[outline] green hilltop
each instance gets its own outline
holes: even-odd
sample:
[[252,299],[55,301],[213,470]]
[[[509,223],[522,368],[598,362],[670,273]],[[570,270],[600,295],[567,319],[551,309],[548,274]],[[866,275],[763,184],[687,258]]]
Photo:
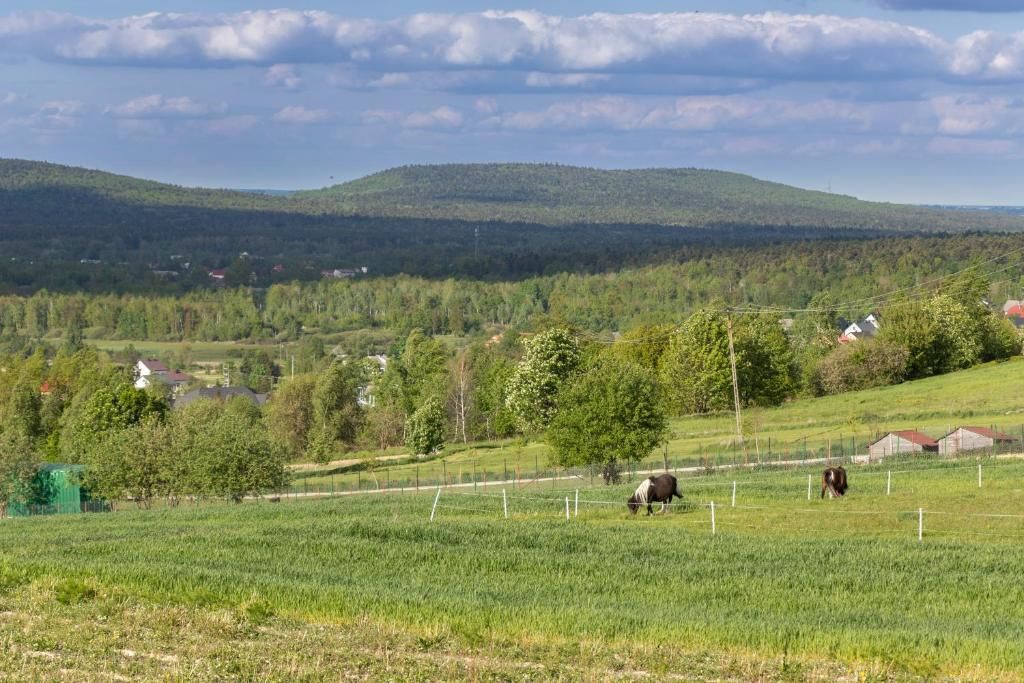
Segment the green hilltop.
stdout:
[[458,164],[406,166],[382,171],[353,181],[321,189],[293,193],[287,196],[231,190],[183,187],[94,170],[35,161],[0,159],[0,195],[6,200],[0,210],[0,222],[33,223],[36,211],[45,214],[55,210],[54,203],[73,203],[77,211],[96,219],[104,212],[118,214],[122,204],[301,214],[526,223],[544,225],[599,224],[644,224],[701,228],[734,225],[882,231],[926,231],[955,232],[969,230],[1024,231],[1024,218],[1012,216],[863,201],[847,195],[806,190],[737,173],[689,168],[668,169],[606,170],[549,164]]
[[1024,220],[1003,216],[934,209],[915,206],[862,201],[851,196],[806,190],[730,172],[689,168],[669,169],[607,170],[548,164],[452,164],[398,167],[325,189],[296,193],[290,200],[323,211],[371,215],[527,222],[554,225],[585,223],[653,224],[692,227],[712,227],[722,225],[755,225],[909,231],[1011,230],[1024,229]]

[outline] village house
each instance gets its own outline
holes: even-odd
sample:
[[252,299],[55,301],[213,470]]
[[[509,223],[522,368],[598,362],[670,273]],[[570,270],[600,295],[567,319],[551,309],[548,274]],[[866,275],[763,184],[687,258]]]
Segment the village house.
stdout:
[[876,315],[872,313],[867,316],[858,322],[849,323],[846,321],[841,321],[842,334],[838,338],[839,343],[846,343],[876,336],[880,327],[878,319]]
[[165,384],[169,386],[173,394],[177,394],[188,384],[193,380],[192,376],[177,370],[172,370],[164,363],[156,359],[140,359],[137,363],[134,370],[136,379],[134,385],[138,389],[145,389],[157,383]]
[[938,442],[940,454],[951,455],[963,452],[985,449],[992,449],[999,446],[1009,446],[1018,441],[1013,436],[984,427],[961,426],[941,438]]
[[922,433],[913,430],[891,431],[869,445],[869,458],[880,458],[890,455],[906,453],[938,452],[939,446],[935,440]]
[[1005,317],[1009,320],[1019,329],[1024,328],[1024,301],[1009,299],[1004,304],[1002,308]]
[[353,278],[359,275],[368,273],[368,268],[364,266],[357,269],[343,269],[339,268],[323,270],[320,271],[323,278],[332,279],[340,279]]

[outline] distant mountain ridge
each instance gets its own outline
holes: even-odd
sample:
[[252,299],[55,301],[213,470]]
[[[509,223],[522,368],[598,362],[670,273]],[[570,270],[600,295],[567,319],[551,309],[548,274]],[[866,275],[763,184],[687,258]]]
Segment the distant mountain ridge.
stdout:
[[398,167],[324,189],[294,193],[291,198],[322,211],[393,216],[515,221],[555,225],[587,223],[650,224],[703,228],[724,225],[750,225],[905,231],[1022,230],[1024,222],[1018,218],[859,200],[850,196],[801,189],[736,173],[689,168],[667,169],[607,170],[548,164],[452,164]]
[[993,211],[960,210],[863,201],[850,196],[802,189],[730,172],[687,168],[671,169],[606,170],[550,164],[461,164],[402,166],[318,190],[292,192],[190,188],[77,167],[13,159],[0,159],[0,192],[8,206],[0,208],[0,225],[40,212],[45,216],[55,208],[43,205],[44,197],[56,194],[72,198],[79,211],[90,213],[90,197],[109,211],[110,203],[323,215],[528,223],[540,225],[623,224],[705,228],[721,226],[760,226],[907,232],[1024,231],[1024,218]]
[[810,240],[866,239],[926,233],[1024,232],[1024,217],[985,211],[942,211],[921,207],[865,202],[847,196],[803,190],[738,174],[692,169],[609,171],[552,165],[504,164],[409,166],[385,171],[333,187],[282,196],[261,192],[183,187],[92,170],[39,162],[0,160],[0,291],[64,290],[188,290],[212,286],[209,270],[229,268],[228,283],[262,286],[276,282],[318,279],[322,270],[365,268],[373,275],[401,274],[505,280],[562,272],[612,272],[628,267],[674,260],[704,259],[722,249],[756,249],[763,245]]

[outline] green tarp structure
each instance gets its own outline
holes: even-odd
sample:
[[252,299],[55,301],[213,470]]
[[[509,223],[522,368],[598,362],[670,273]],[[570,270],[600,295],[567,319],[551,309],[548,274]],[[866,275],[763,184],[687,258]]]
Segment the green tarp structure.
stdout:
[[83,502],[88,501],[88,496],[79,485],[80,474],[83,470],[82,465],[44,464],[40,468],[32,487],[29,499],[22,502],[13,502],[8,506],[7,515],[11,517],[18,517],[41,514],[80,514],[83,510]]

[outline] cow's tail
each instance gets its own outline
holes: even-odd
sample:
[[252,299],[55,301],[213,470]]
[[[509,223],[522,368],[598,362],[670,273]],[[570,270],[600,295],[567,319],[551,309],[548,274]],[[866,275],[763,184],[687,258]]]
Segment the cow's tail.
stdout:
[[675,482],[675,488],[674,495],[679,498],[682,499],[683,495],[681,491],[678,479]]

